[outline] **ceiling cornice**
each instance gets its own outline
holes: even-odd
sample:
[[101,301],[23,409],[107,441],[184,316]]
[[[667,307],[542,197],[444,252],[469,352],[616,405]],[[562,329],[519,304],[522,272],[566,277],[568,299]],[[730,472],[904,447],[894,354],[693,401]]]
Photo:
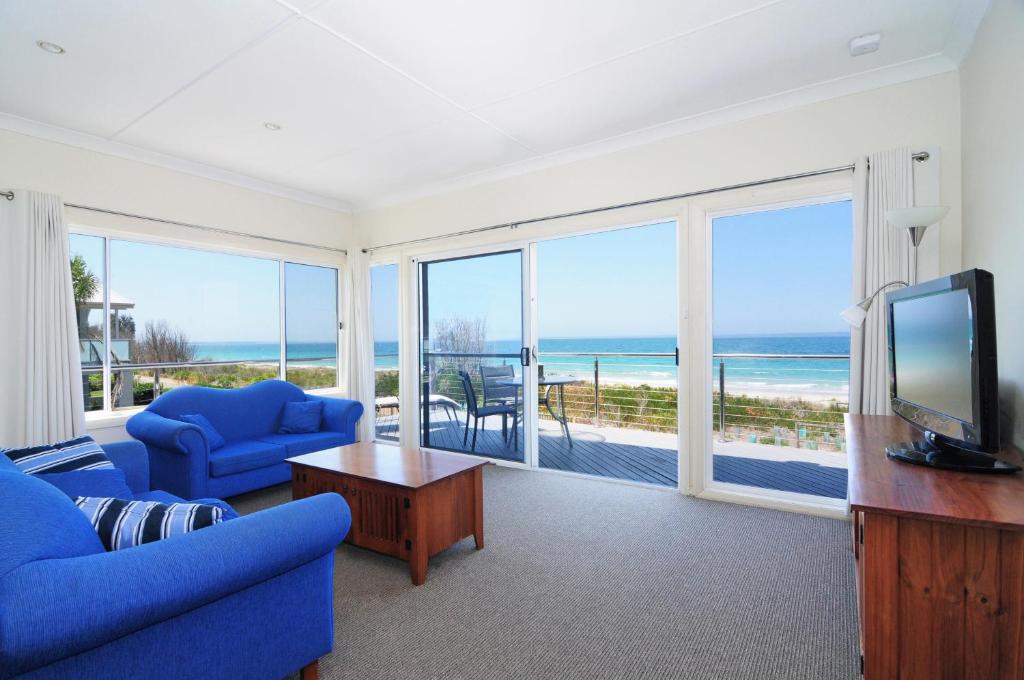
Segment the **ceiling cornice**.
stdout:
[[242,188],[344,213],[350,213],[353,207],[347,202],[260,179],[228,170],[80,132],[31,120],[0,112],[0,130],[5,130],[162,168],[231,185]]
[[970,51],[979,27],[990,6],[989,0],[964,0],[960,5],[945,41],[944,54],[959,66]]
[[511,164],[430,184],[411,191],[397,193],[379,200],[354,203],[353,208],[357,213],[363,213],[549,168],[629,149],[669,138],[796,108],[828,100],[957,70],[957,64],[943,53],[923,57],[802,87],[687,117]]

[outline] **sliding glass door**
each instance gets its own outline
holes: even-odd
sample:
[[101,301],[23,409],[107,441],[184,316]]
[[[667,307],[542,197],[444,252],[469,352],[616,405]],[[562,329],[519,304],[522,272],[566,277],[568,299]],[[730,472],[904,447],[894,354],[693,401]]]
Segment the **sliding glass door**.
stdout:
[[375,388],[375,440],[398,444],[400,438],[399,423],[399,388],[400,384],[399,363],[399,321],[398,294],[399,272],[397,264],[384,264],[371,267],[371,302],[373,326]]
[[526,463],[528,443],[523,435],[524,402],[523,384],[529,385],[526,323],[524,299],[524,251],[515,250],[419,263],[420,289],[420,404],[421,442],[422,446]]
[[846,496],[847,478],[843,417],[848,410],[850,333],[838,314],[851,297],[852,201],[834,200],[713,215],[711,222],[712,309],[711,388],[704,396],[711,402],[711,482],[773,497],[781,492],[841,501]]
[[538,467],[670,487],[678,486],[678,441],[676,221],[665,222],[542,241],[535,245],[538,346]]

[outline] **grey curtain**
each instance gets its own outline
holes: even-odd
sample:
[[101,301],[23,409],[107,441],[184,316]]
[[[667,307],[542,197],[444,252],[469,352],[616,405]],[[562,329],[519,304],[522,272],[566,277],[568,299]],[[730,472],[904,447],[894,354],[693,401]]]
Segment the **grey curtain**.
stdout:
[[0,374],[5,382],[0,392],[0,447],[37,445],[75,437],[84,433],[84,412],[78,335],[69,259],[69,241],[60,196],[16,189],[14,200],[0,199],[0,273],[3,283],[0,299]]
[[[895,280],[910,281],[910,245],[906,231],[889,226],[885,218],[886,209],[914,206],[913,167],[911,148],[900,148],[873,154],[857,162],[854,174],[854,224],[853,303],[863,299],[885,284]],[[850,394],[850,412],[856,414],[891,415],[888,382],[884,296],[880,296],[870,308],[863,327],[853,330],[851,337]]]

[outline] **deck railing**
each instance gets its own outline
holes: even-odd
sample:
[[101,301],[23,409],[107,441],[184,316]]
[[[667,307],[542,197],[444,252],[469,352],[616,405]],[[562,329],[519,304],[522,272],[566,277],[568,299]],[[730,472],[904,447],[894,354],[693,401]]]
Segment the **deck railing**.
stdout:
[[[717,374],[716,387],[712,392],[714,421],[718,442],[739,441],[814,449],[845,450],[843,415],[848,411],[848,368],[849,354],[791,354],[717,353],[713,357]],[[802,362],[808,365],[785,367],[786,371],[797,376],[823,373],[837,379],[844,375],[847,380],[833,380],[834,384],[842,387],[831,395],[818,393],[797,387],[773,394],[762,390],[762,394],[743,394],[741,390],[728,390],[727,373],[750,379],[764,372],[764,366],[745,362]],[[822,362],[826,367],[810,366]]]
[[[748,442],[817,449],[844,449],[842,418],[848,407],[845,390],[848,354],[759,354],[717,353],[712,356],[716,379],[712,394],[714,426],[718,441],[744,440]],[[568,421],[661,432],[676,432],[677,424],[676,356],[674,352],[541,352],[537,362],[545,374],[572,375],[581,381],[565,388],[565,405]],[[452,379],[459,368],[468,369],[480,400],[479,365],[508,363],[518,367],[519,355],[511,353],[428,352],[429,369],[422,379],[430,381],[430,390],[464,403],[465,399],[461,384]],[[760,391],[748,389],[752,378],[765,370],[763,362],[802,362],[803,366],[789,366],[784,369],[794,375],[823,374],[832,376],[836,389],[832,399],[797,388],[773,394],[770,386]],[[735,376],[744,386],[730,388],[728,382]],[[541,417],[547,417],[546,409],[541,409]],[[647,374],[647,381],[636,378]]]
[[[110,369],[112,386],[111,393],[112,408],[117,409],[146,405],[163,393],[180,385],[191,384],[224,388],[239,387],[263,380],[279,378],[279,358],[220,361],[205,360],[174,362],[112,362]],[[306,389],[336,386],[335,365],[309,366],[312,362],[336,362],[338,357],[303,357],[289,359],[286,365],[286,379]],[[102,386],[94,390],[89,376],[102,377],[103,366],[82,366],[83,387],[87,411],[102,408]],[[331,375],[323,376],[316,369],[329,368]]]

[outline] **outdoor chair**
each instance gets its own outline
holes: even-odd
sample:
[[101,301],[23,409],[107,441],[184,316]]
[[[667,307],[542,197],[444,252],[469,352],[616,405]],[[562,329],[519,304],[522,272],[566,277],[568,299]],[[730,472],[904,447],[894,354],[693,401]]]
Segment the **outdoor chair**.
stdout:
[[[473,435],[471,447],[471,451],[475,451],[478,429],[481,422],[485,423],[486,417],[497,415],[502,416],[502,431],[503,439],[507,445],[509,440],[508,425],[508,417],[517,415],[515,404],[505,403],[494,405],[478,405],[475,390],[472,385],[469,374],[464,371],[458,371],[466,398],[466,421],[463,445],[465,446],[468,438],[470,416],[474,419]],[[511,433],[517,444],[517,430]]]
[[498,381],[515,377],[513,365],[506,364],[499,366],[479,366],[482,383],[483,406],[494,404],[516,404],[519,387],[499,384]]

